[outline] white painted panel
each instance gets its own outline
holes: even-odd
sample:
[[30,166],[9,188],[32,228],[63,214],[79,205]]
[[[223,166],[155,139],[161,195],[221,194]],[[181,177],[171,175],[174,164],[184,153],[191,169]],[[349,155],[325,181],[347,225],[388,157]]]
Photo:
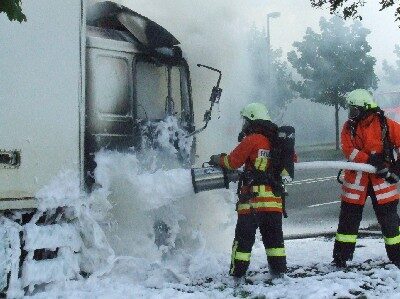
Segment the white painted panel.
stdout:
[[82,78],[84,48],[82,48],[84,33],[82,0],[55,1],[51,0],[22,0],[23,10],[27,17],[27,23],[10,22],[4,14],[0,15],[0,149],[9,150],[17,149],[21,151],[21,166],[15,169],[5,169],[0,166],[0,198],[9,197],[10,194],[22,194],[26,197],[34,195],[36,191],[62,170],[69,169],[80,171],[80,130],[81,126],[80,119],[83,89]]

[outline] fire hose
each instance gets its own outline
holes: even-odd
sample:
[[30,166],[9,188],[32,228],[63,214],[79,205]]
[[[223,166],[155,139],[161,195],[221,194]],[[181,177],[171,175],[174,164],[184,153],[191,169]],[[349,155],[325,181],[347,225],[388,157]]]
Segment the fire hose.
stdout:
[[294,166],[296,171],[302,170],[317,169],[330,169],[343,170],[341,169],[348,170],[361,171],[371,173],[375,173],[377,169],[373,166],[369,164],[358,163],[342,161],[314,161],[312,162],[305,162],[295,163]]
[[[238,181],[239,177],[242,172],[241,170],[227,170],[219,167],[207,166],[196,168],[191,169],[192,182],[195,193],[209,190],[226,188],[229,189],[229,183]],[[369,164],[358,163],[342,161],[315,161],[313,162],[302,162],[294,164],[295,170],[296,171],[318,169],[327,169],[363,171],[363,172],[374,173],[376,172],[376,168]]]

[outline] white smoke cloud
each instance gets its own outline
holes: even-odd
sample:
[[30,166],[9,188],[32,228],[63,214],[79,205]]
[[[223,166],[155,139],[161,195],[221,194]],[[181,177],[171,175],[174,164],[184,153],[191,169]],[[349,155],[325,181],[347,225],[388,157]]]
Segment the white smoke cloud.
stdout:
[[213,118],[205,131],[197,136],[197,141],[198,164],[208,159],[209,155],[230,150],[237,142],[236,137],[240,130],[241,124],[239,113],[240,109],[246,104],[261,99],[249,99],[247,90],[250,85],[250,76],[248,59],[246,51],[247,41],[247,32],[251,23],[251,15],[249,14],[247,1],[206,0],[198,1],[177,0],[173,1],[155,0],[151,1],[145,0],[132,1],[128,0],[121,0],[120,3],[151,19],[164,27],[176,36],[179,41],[191,68],[192,88],[196,123],[197,129],[203,125],[203,113],[210,106],[209,98],[212,88],[217,82],[218,74],[196,66],[197,63],[208,65],[221,70],[223,74],[221,84],[223,90],[220,107],[214,107]]
[[[284,53],[291,50],[293,42],[301,40],[308,26],[319,32],[318,22],[321,17],[330,17],[328,9],[314,9],[308,0],[268,1],[258,0],[245,1],[207,0],[192,1],[182,0],[167,1],[163,0],[120,0],[116,1],[149,18],[166,28],[177,37],[191,68],[192,85],[196,124],[197,128],[203,125],[203,113],[209,106],[209,95],[218,78],[217,74],[204,69],[197,68],[195,64],[200,63],[216,67],[223,72],[221,86],[223,90],[220,106],[215,108],[212,119],[207,129],[197,136],[197,164],[207,160],[210,154],[229,151],[236,143],[236,137],[240,129],[239,111],[246,103],[264,100],[249,98],[249,87],[253,85],[249,61],[246,51],[248,29],[253,23],[259,28],[266,26],[267,13],[281,11],[281,17],[270,20],[271,44],[274,49],[282,48]],[[398,36],[398,28],[393,16],[393,8],[379,13],[376,1],[368,1],[366,7],[361,10],[364,26],[372,30],[369,39],[372,46],[372,54],[378,58],[376,69],[380,74],[381,62],[384,58],[392,62],[394,45],[399,40],[393,37]],[[316,143],[334,139],[334,122],[325,120],[327,124],[324,132],[320,131],[313,135],[311,128],[315,128],[321,120],[309,121],[315,113],[321,115],[332,114],[329,108],[306,101],[301,105],[291,105],[287,114],[292,117],[284,117],[285,124],[294,124],[299,133],[304,130],[302,143]]]
[[[266,14],[273,11],[277,11],[281,12],[281,16],[277,19],[271,20],[271,42],[274,47],[281,47],[286,51],[291,50],[293,42],[301,39],[304,34],[307,27],[310,27],[317,32],[319,27],[318,23],[321,16],[328,18],[331,16],[327,7],[320,9],[312,8],[309,0],[289,0],[283,1],[277,0],[261,1],[253,1],[253,5],[249,5],[250,13],[254,21],[257,26],[266,26]],[[394,44],[399,43],[399,23],[394,20],[395,9],[396,5],[383,11],[379,11],[380,7],[379,1],[364,1],[367,3],[359,11],[363,18],[362,25],[371,30],[371,33],[368,39],[371,44],[373,55],[377,57],[380,62],[386,59],[392,61],[392,52],[394,49]],[[378,63],[378,68],[380,68],[380,63]]]

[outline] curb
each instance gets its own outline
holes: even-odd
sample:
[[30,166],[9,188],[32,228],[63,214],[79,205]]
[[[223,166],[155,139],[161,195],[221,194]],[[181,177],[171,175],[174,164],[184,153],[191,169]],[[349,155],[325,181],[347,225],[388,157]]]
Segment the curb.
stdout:
[[[336,229],[335,231],[319,232],[313,233],[309,233],[294,235],[290,235],[284,236],[284,240],[288,240],[305,239],[319,237],[327,237],[332,238],[330,237],[335,237],[336,233]],[[360,229],[358,233],[359,236],[367,237],[370,236],[382,236],[382,232],[381,231],[373,230]]]

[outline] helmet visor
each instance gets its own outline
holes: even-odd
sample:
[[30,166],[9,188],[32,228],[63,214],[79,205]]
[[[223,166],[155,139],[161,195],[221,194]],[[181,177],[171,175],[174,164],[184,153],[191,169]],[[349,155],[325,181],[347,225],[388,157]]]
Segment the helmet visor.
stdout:
[[247,130],[250,124],[249,120],[245,117],[242,117],[242,131],[243,131]]
[[356,119],[360,116],[362,112],[362,108],[357,106],[351,105],[349,105],[349,107],[348,118],[352,120]]

